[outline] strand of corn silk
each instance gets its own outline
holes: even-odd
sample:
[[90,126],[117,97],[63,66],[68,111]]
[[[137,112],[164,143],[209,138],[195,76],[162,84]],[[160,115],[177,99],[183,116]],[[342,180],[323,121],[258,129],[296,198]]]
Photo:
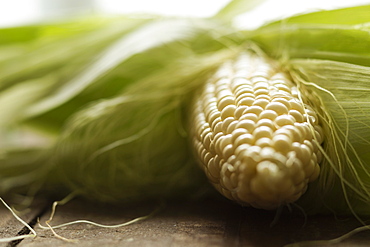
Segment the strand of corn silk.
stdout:
[[45,222],[46,226],[44,226],[40,223],[40,219],[38,219],[38,225],[41,229],[50,230],[56,238],[60,239],[67,242],[77,243],[79,241],[76,239],[70,239],[62,236],[55,231],[55,229],[64,227],[77,224],[86,224],[91,225],[102,228],[118,228],[130,225],[147,219],[151,217],[156,214],[159,210],[163,208],[163,203],[149,214],[144,216],[138,217],[126,222],[118,224],[112,225],[106,225],[87,220],[77,220],[65,223],[58,225],[52,226],[51,223],[56,213],[58,206],[62,206],[68,203],[74,199],[79,195],[79,191],[75,191],[59,201],[55,201],[52,205],[51,212],[49,218]]
[[319,240],[309,241],[305,241],[294,243],[288,244],[283,247],[310,247],[326,245],[338,244],[360,232],[370,230],[370,225],[364,225],[366,226],[359,227],[351,231],[336,238],[327,240]]
[[181,197],[190,195],[206,186],[203,176],[195,165],[188,143],[187,137],[184,133],[184,122],[186,103],[192,95],[192,91],[199,86],[213,69],[226,57],[233,56],[236,51],[232,49],[226,49],[215,54],[196,57],[174,64],[145,79],[134,84],[125,90],[122,95],[95,103],[78,113],[70,119],[51,154],[52,158],[46,165],[52,168],[48,179],[60,181],[68,186],[70,190],[82,191],[83,195],[91,200],[106,201],[120,201],[137,200],[175,196]]
[[367,81],[370,77],[370,68],[363,66],[339,62],[320,60],[292,60],[291,64],[297,68],[306,81],[315,82],[315,84],[308,85],[320,96],[325,110],[322,114],[326,114],[330,128],[326,130],[327,135],[329,139],[325,143],[325,149],[328,157],[322,165],[324,171],[317,184],[311,187],[307,194],[307,203],[315,197],[319,196],[320,200],[316,205],[312,205],[312,208],[324,206],[338,213],[344,213],[369,214],[368,206],[370,202],[370,173],[368,148],[370,147],[370,127],[367,123],[370,117],[369,98],[365,95],[370,88]]
[[0,242],[7,242],[19,240],[26,238],[35,238],[37,235],[36,231],[28,224],[16,214],[12,208],[0,197],[0,200],[3,205],[8,209],[17,221],[18,221],[28,229],[31,233],[32,234],[29,234],[18,236],[6,238],[0,238]]

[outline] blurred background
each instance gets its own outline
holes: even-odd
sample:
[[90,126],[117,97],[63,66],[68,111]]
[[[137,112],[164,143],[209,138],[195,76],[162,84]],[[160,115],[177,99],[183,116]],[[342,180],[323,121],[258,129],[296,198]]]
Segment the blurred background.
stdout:
[[[210,17],[231,0],[134,0],[46,0],[0,0],[0,27],[21,25],[48,20],[53,20],[68,17],[96,14],[149,14],[173,16]],[[276,19],[296,13],[307,12],[320,9],[330,9],[357,5],[370,4],[370,0],[266,0],[253,11],[245,15],[239,16],[236,20],[236,25],[245,28],[254,28],[262,24],[267,21]]]

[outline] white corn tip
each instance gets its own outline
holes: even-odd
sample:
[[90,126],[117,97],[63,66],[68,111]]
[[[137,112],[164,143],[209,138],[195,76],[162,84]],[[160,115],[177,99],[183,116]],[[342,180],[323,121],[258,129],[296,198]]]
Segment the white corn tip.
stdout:
[[322,129],[319,124],[317,115],[311,107],[302,101],[297,89],[286,74],[279,72],[264,59],[252,54],[244,54],[236,61],[226,63],[206,85],[201,93],[195,100],[192,115],[192,141],[201,164],[210,181],[223,195],[242,204],[265,209],[272,209],[284,204],[294,202],[306,191],[308,184],[318,177],[320,170],[319,164],[322,156],[318,148],[322,141]]

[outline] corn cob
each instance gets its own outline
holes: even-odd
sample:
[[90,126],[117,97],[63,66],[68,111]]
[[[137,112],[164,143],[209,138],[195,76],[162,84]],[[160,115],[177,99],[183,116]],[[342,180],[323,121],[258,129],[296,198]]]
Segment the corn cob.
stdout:
[[245,53],[234,61],[226,62],[205,85],[194,101],[191,116],[191,137],[196,155],[209,180],[219,192],[229,199],[234,200],[242,204],[265,209],[272,209],[295,201],[306,191],[308,184],[316,179],[319,175],[322,156],[319,147],[323,140],[322,128],[319,124],[318,116],[305,98],[304,92],[298,92],[297,87],[286,73],[279,71],[279,67],[273,61],[252,53]]

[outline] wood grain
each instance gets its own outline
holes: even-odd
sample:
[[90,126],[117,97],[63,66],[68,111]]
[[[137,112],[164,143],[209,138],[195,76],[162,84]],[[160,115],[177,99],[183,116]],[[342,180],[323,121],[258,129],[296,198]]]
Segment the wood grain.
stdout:
[[[128,226],[112,229],[106,229],[84,224],[74,225],[56,229],[57,233],[64,237],[77,241],[78,244],[63,241],[55,237],[50,230],[44,230],[37,226],[35,228],[39,235],[36,239],[26,239],[19,243],[18,247],[71,246],[79,246],[83,247],[98,246],[139,247],[137,246],[170,247],[196,246],[205,247],[242,247],[279,247],[290,243],[308,240],[319,240],[335,238],[362,224],[352,217],[316,216],[305,217],[296,213],[284,212],[280,215],[275,223],[271,225],[276,217],[276,213],[248,208],[243,208],[226,200],[220,199],[209,199],[201,201],[176,201],[168,202],[152,217],[140,222]],[[162,204],[158,202],[146,202],[122,205],[93,205],[87,202],[76,200],[58,208],[52,224],[58,224],[80,219],[86,219],[99,223],[111,225],[121,223],[141,216],[148,215]],[[370,246],[370,232],[366,231],[356,235],[341,243],[332,246]],[[1,215],[5,214],[1,224],[1,236],[10,236],[17,233],[21,226],[15,222],[2,210]],[[48,219],[50,211],[41,218],[41,223]],[[4,231],[4,227],[11,222],[10,226]]]

